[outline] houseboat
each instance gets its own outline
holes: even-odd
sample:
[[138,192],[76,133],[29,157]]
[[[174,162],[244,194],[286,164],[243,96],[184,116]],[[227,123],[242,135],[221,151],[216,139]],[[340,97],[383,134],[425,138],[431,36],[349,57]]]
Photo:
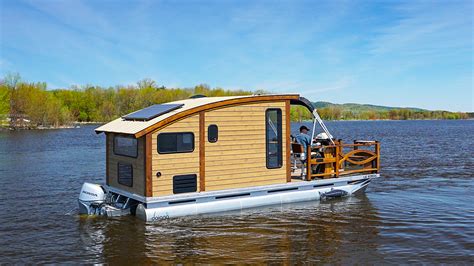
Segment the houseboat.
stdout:
[[[380,165],[380,145],[378,141],[358,140],[351,143],[344,143],[330,134],[311,102],[297,94],[282,94],[278,95],[257,95],[222,97],[209,97],[199,96],[184,100],[154,105],[121,117],[96,129],[96,133],[106,133],[106,154],[105,185],[84,183],[79,196],[80,214],[114,216],[132,214],[146,221],[154,221],[174,217],[231,211],[264,206],[348,196],[364,191],[373,178],[379,177]],[[290,109],[292,105],[304,106],[314,116],[313,125],[307,138],[311,142],[304,146],[293,137],[299,132],[291,133]]]

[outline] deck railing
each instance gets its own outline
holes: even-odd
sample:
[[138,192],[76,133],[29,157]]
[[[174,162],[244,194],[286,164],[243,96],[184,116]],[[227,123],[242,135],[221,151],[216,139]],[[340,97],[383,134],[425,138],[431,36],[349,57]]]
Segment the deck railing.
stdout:
[[326,145],[319,147],[312,147],[308,146],[307,154],[309,158],[308,158],[306,166],[306,179],[311,180],[315,178],[327,178],[336,177],[358,173],[367,174],[380,172],[380,143],[377,141],[356,141],[352,144],[343,144],[341,140],[337,140],[334,145]]

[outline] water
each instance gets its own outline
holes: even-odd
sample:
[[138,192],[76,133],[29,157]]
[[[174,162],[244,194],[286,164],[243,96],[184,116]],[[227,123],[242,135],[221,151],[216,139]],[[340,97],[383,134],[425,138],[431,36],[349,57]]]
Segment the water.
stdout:
[[374,122],[328,122],[327,126],[335,136],[350,142],[354,139],[376,139],[382,142],[382,178],[372,182],[366,195],[321,203],[313,202],[280,207],[271,207],[230,214],[174,219],[154,224],[147,224],[133,217],[107,218],[84,218],[77,215],[77,197],[83,181],[103,182],[105,159],[104,136],[94,134],[92,125],[76,129],[11,132],[0,132],[0,262],[41,263],[153,263],[169,261],[179,263],[193,262],[262,263],[282,262],[289,263],[316,262],[321,263],[358,264],[425,262],[474,264],[474,121],[378,121]]

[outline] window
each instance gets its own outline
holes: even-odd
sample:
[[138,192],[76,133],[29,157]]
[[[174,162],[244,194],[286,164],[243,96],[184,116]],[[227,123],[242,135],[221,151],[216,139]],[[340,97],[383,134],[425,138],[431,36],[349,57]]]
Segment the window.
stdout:
[[118,183],[127,186],[132,187],[133,185],[133,168],[131,164],[128,164],[118,163]]
[[218,129],[217,125],[212,124],[214,125],[209,125],[208,130],[208,140],[210,143],[214,143],[217,142],[218,138]]
[[186,175],[181,175],[173,176],[173,193],[176,194],[183,193],[196,192],[197,190],[197,175],[195,174],[190,174]]
[[266,114],[266,165],[268,169],[277,168],[282,167],[282,113],[281,109],[267,109]]
[[158,135],[157,139],[158,153],[162,154],[175,153],[181,153],[190,152],[194,151],[194,134],[190,132],[184,133],[162,133]]
[[114,139],[114,144],[113,151],[114,149],[114,154],[119,155],[125,156],[132,157],[136,158],[138,153],[137,139],[132,137],[119,136],[115,136]]

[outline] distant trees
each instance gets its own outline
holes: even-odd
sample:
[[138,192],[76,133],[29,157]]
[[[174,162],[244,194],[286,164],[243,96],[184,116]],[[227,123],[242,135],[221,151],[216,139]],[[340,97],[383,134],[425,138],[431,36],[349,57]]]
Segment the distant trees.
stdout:
[[341,108],[337,106],[328,106],[330,107],[326,107],[318,109],[318,112],[322,119],[329,120],[339,120],[343,118],[342,115],[343,113]]
[[[4,77],[0,82],[0,122],[4,125],[9,122],[11,128],[23,127],[32,128],[43,126],[57,127],[70,124],[75,121],[82,122],[105,122],[150,105],[185,99],[198,94],[208,96],[227,96],[257,94],[266,94],[265,90],[254,92],[242,90],[226,90],[222,88],[212,88],[208,85],[201,84],[191,88],[167,88],[163,86],[158,86],[156,82],[150,79],[143,79],[135,85],[108,87],[107,88],[88,85],[79,87],[75,86],[68,89],[47,90],[47,84],[43,82],[31,83],[22,81],[18,74],[11,74]],[[403,120],[408,119],[468,119],[468,113],[455,113],[443,111],[418,111],[412,109],[368,110],[358,111],[352,108],[343,108],[336,104],[317,109],[320,115],[325,120],[362,120],[385,119]],[[290,113],[291,121],[300,121],[312,119],[312,115],[307,109],[301,106],[292,106]]]
[[17,74],[10,74],[8,75],[2,80],[1,85],[4,89],[1,90],[5,91],[5,97],[8,101],[9,102],[4,105],[8,105],[9,112],[10,118],[10,126],[14,125],[17,121],[19,118],[17,112],[16,103],[14,99],[17,92],[17,85],[20,80],[20,76],[16,73]]
[[150,80],[142,80],[135,86],[118,86],[105,88],[94,86],[87,86],[83,88],[74,88],[71,90],[55,90],[51,92],[68,107],[74,121],[85,122],[100,122],[109,121],[120,116],[154,104],[158,104],[182,99],[186,99],[196,94],[202,94],[208,96],[225,96],[234,95],[251,94],[251,91],[231,91],[218,88],[212,89],[204,85],[199,85],[193,88],[168,88],[157,86],[155,82]]
[[9,113],[10,111],[10,91],[8,87],[2,82],[0,85],[0,115],[5,115]]
[[56,98],[53,94],[46,90],[46,83],[28,83],[22,81],[18,74],[9,74],[0,83],[0,111],[3,116],[8,117],[10,121],[9,123],[11,128],[24,127],[51,126],[56,126],[64,125],[72,121],[68,107],[64,105],[60,99]]
[[302,106],[294,105],[295,106],[291,106],[290,115],[290,120],[293,121],[297,121],[299,122],[312,119],[312,115],[307,108],[306,108]]
[[74,86],[68,89],[47,90],[47,83],[30,83],[22,81],[18,74],[10,74],[0,81],[0,120],[10,119],[10,127],[15,128],[22,127],[33,128],[41,126],[49,127],[56,127],[70,124],[74,121],[83,122],[102,122],[109,121],[123,115],[151,105],[184,99],[188,98],[196,94],[201,94],[207,96],[227,96],[252,94],[252,92],[241,90],[233,91],[220,88],[211,88],[207,85],[203,84],[190,88],[167,88],[158,85],[152,79],[143,79],[135,85],[109,87],[107,88],[88,85],[81,87]]
[[331,120],[408,120],[439,119],[467,119],[469,118],[467,113],[458,112],[436,111],[426,111],[404,108],[385,110],[368,110],[357,112],[346,110],[338,106],[331,106],[318,109],[318,111],[322,119]]
[[[458,112],[436,111],[415,111],[412,109],[403,108],[386,110],[372,110],[356,111],[336,105],[331,105],[329,106],[317,109],[317,110],[322,119],[327,120],[408,120],[439,119],[468,119],[469,115],[466,113]],[[291,113],[291,120],[294,121],[311,120],[312,116],[308,110],[303,107],[297,106],[292,106]]]

